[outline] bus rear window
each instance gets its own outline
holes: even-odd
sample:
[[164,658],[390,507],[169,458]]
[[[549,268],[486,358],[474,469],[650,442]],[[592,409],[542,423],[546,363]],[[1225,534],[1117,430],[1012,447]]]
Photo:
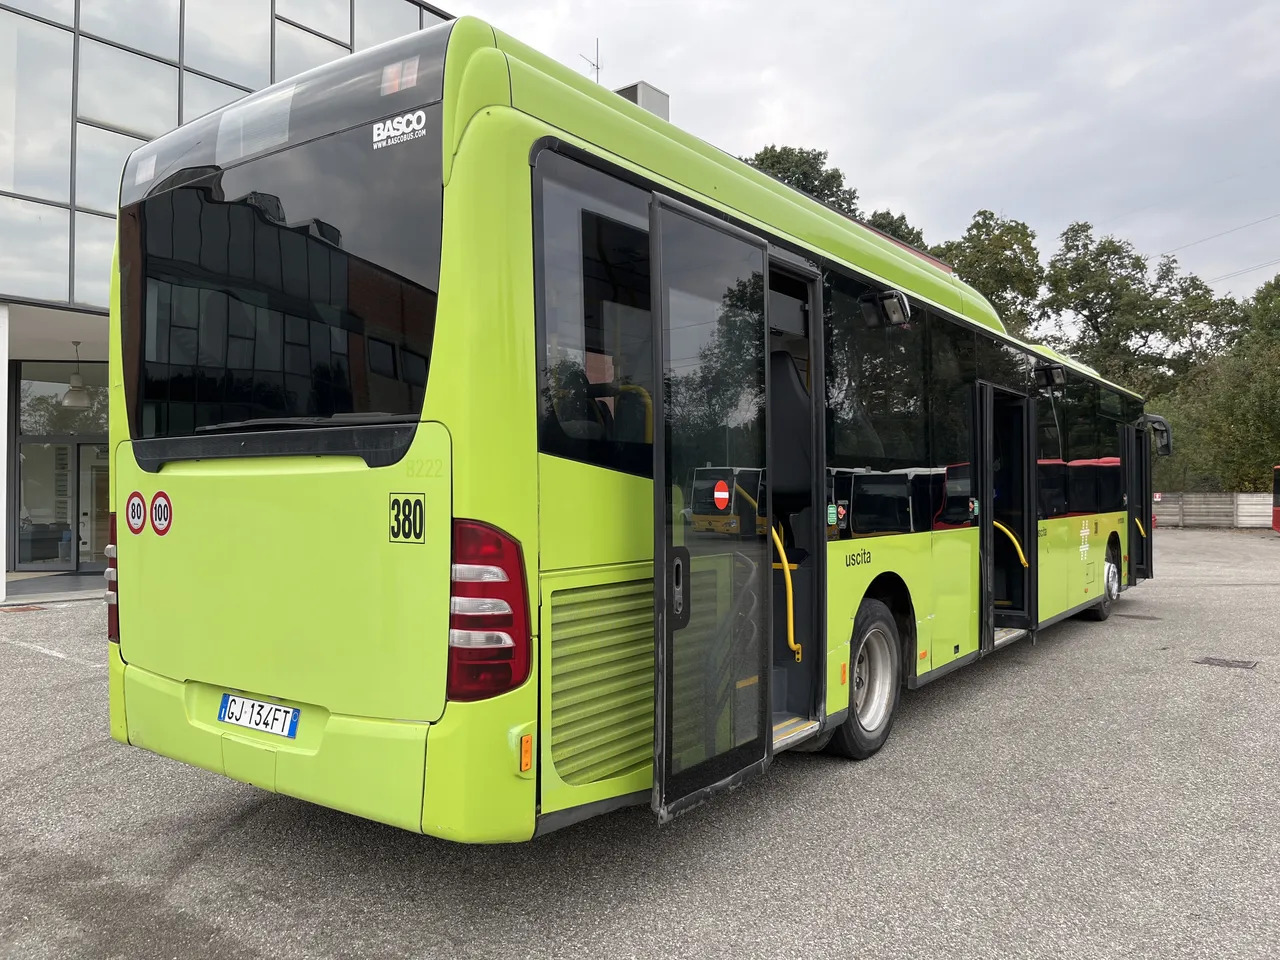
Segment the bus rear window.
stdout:
[[126,208],[121,219],[123,344],[132,437],[139,439],[186,436],[254,421],[302,418],[324,422],[399,420],[421,414],[435,323],[441,224],[440,109],[426,107],[428,135],[374,151],[367,124],[195,179]]

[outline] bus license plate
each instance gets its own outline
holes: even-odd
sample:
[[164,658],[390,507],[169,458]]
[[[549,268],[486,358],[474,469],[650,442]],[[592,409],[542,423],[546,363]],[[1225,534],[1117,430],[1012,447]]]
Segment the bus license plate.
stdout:
[[220,721],[289,738],[295,738],[300,711],[296,708],[291,708],[272,703],[253,700],[230,694],[223,693],[218,717]]

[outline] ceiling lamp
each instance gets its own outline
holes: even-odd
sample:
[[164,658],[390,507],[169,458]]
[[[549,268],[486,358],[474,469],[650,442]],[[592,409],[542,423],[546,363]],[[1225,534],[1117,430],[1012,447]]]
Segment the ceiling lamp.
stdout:
[[81,341],[72,341],[76,351],[76,369],[69,379],[69,388],[63,396],[60,404],[65,408],[84,409],[90,407],[90,396],[85,386],[80,371],[78,349]]

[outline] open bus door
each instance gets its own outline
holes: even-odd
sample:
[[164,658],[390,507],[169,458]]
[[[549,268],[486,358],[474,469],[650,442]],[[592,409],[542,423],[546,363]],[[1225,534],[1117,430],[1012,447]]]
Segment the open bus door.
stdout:
[[981,648],[988,651],[1020,638],[1036,625],[1038,612],[1038,530],[1035,493],[1034,419],[1031,398],[981,382],[977,383],[976,478],[975,496],[980,530],[980,592],[983,599],[980,632]]
[[1129,524],[1127,585],[1132,586],[1142,579],[1153,577],[1152,540],[1151,437],[1144,420],[1137,424],[1124,426],[1123,446],[1126,483],[1126,496]]
[[753,236],[678,203],[656,196],[651,205],[650,232],[655,361],[654,502],[655,708],[653,808],[662,823],[764,768],[772,754],[770,710],[772,548],[767,535],[726,536],[713,531],[694,531],[681,522],[685,496],[679,482],[701,463],[723,464],[731,478],[713,491],[715,509],[731,513],[733,496],[728,484],[738,470],[763,470],[767,464],[767,328],[765,310],[766,245]]

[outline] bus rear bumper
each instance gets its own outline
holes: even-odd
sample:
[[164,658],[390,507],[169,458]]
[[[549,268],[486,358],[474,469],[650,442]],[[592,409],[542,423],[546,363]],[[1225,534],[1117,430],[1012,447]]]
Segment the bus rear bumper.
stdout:
[[281,742],[276,735],[249,730],[229,732],[216,718],[220,691],[210,685],[173,680],[120,661],[118,648],[112,643],[110,679],[112,737],[118,740],[264,789],[420,833],[428,724],[342,716],[310,708],[323,721],[299,732],[297,742]]
[[228,727],[216,719],[221,688],[197,682],[173,680],[122,661],[117,643],[109,651],[110,728],[113,739],[265,789],[403,829],[467,843],[519,842],[533,837],[536,805],[536,761],[525,770],[521,757],[537,757],[536,723],[513,724],[513,718],[536,715],[535,683],[487,701],[451,704],[436,724],[342,716],[306,704],[292,704],[319,721],[299,726],[297,741],[284,741],[274,734]]

